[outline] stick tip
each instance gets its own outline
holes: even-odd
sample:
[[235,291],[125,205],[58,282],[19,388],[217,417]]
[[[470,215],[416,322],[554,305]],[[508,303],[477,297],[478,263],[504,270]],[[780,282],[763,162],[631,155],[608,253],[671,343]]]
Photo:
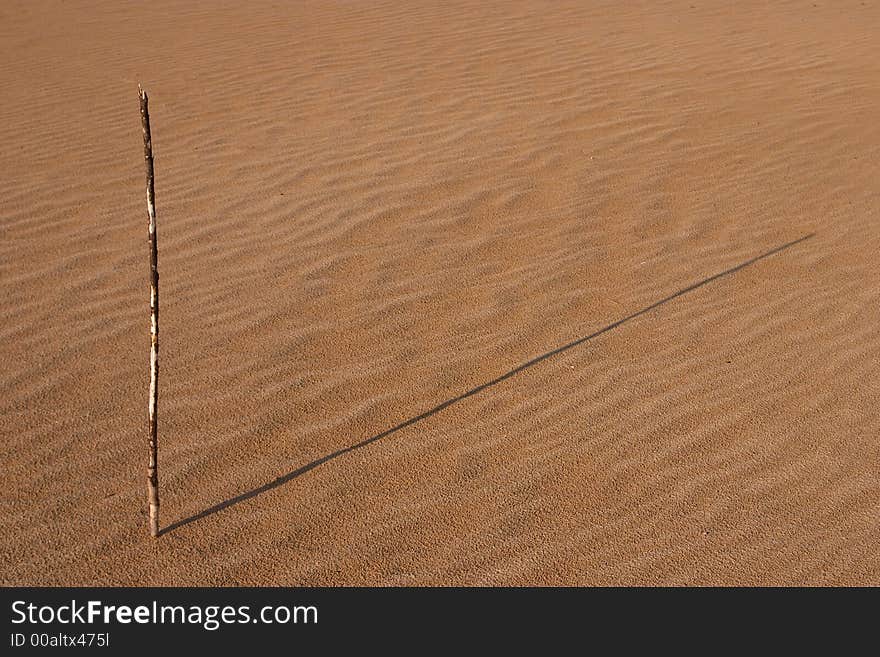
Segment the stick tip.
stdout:
[[145,90],[143,88],[139,82],[138,84],[138,94],[140,99],[142,100],[146,100],[147,98],[147,94]]

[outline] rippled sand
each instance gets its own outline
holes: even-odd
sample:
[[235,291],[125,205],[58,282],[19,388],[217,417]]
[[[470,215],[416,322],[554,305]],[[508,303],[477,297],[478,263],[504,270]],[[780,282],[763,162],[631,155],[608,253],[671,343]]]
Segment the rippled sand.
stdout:
[[[0,361],[2,460],[0,579],[5,584],[880,584],[880,38],[880,6],[874,2],[650,2],[433,2],[123,3],[4,2],[0,8]],[[151,92],[161,275],[160,467],[164,536],[151,541],[146,525],[148,265],[137,81]]]

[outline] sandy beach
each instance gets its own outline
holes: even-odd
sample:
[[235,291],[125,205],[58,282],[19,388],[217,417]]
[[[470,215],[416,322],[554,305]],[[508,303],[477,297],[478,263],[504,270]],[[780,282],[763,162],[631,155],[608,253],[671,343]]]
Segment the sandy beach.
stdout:
[[[30,585],[880,585],[880,5],[876,2],[564,1],[193,2],[157,0],[147,3],[6,0],[0,7],[0,420],[3,484],[0,494],[0,584]],[[147,223],[138,82],[149,91],[155,161],[161,307],[159,438],[162,536],[149,537],[145,496],[149,335]]]

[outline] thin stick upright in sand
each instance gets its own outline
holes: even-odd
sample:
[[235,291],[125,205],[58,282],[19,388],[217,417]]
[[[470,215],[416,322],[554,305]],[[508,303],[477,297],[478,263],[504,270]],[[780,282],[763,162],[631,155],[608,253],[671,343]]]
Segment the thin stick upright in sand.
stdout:
[[158,353],[159,346],[158,335],[159,285],[155,203],[153,162],[147,93],[138,85],[143,132],[146,175],[146,191],[149,222],[150,272],[150,310],[151,316],[150,331],[151,335],[149,411],[149,458],[147,488],[149,511],[150,532],[153,537],[157,537],[159,532],[159,507],[157,453]]

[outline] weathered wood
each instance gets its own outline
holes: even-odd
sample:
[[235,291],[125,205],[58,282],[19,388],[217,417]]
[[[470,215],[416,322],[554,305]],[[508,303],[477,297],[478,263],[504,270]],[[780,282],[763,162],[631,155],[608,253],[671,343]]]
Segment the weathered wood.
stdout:
[[151,535],[156,538],[159,533],[158,453],[157,426],[158,422],[157,415],[158,408],[159,292],[158,258],[157,243],[153,161],[147,93],[138,85],[144,142],[144,153],[146,172],[146,191],[149,222],[150,276],[150,332],[151,338],[150,361],[149,416],[149,461],[147,475],[147,494]]

